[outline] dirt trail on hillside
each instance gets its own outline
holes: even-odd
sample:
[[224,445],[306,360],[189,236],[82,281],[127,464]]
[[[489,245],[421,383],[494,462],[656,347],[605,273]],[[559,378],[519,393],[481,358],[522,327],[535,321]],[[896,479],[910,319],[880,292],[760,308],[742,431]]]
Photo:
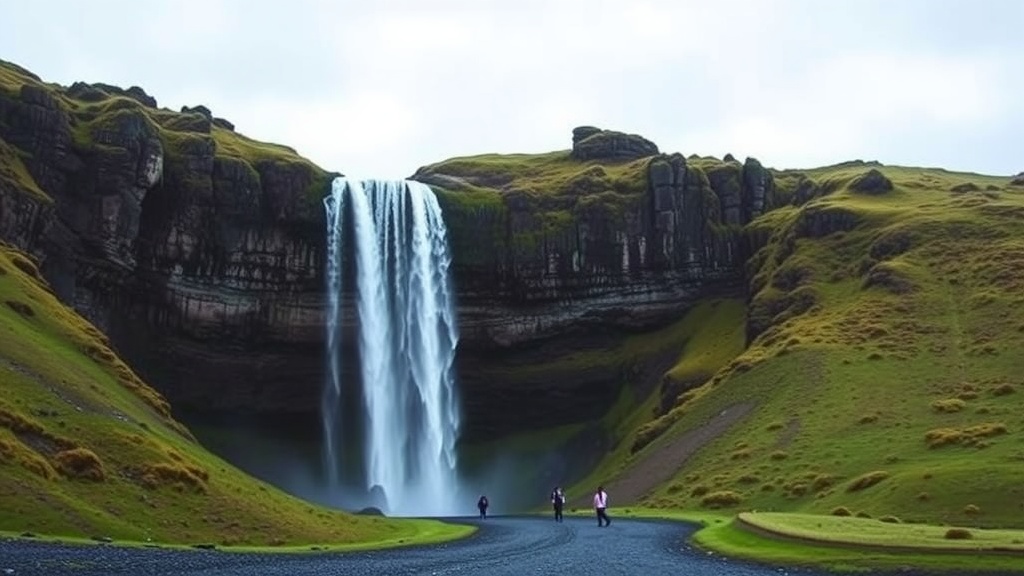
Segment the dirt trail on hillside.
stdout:
[[[709,419],[702,425],[658,446],[639,462],[631,466],[626,473],[605,484],[605,488],[613,505],[623,505],[635,503],[656,487],[672,478],[687,460],[710,442],[716,439],[750,414],[754,407],[754,403],[740,403],[728,407]],[[591,505],[589,496],[572,504],[581,508],[587,508]]]

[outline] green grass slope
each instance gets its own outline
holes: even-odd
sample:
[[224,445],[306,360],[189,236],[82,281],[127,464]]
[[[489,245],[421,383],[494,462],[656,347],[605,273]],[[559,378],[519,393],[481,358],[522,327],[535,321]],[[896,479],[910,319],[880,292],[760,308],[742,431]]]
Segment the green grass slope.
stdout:
[[[1024,259],[1024,188],[1010,184],[1010,179],[923,169],[850,164],[799,173],[777,173],[781,198],[811,197],[807,203],[776,209],[748,226],[751,241],[764,245],[749,262],[750,296],[746,311],[749,346],[695,391],[680,396],[671,412],[632,431],[635,439],[657,426],[665,430],[634,459],[696,427],[730,406],[752,402],[756,406],[750,415],[684,463],[676,477],[642,498],[643,505],[675,509],[775,510],[828,514],[835,512],[899,521],[994,527],[1024,527]],[[889,192],[862,181],[871,167],[877,169],[893,184]]]
[[355,516],[305,503],[246,475],[204,450],[171,416],[166,401],[144,383],[111,350],[104,335],[56,299],[43,282],[34,264],[25,256],[0,244],[0,512],[0,531],[29,532],[75,537],[108,537],[121,540],[190,544],[297,546],[311,543],[342,546],[381,545],[456,537],[467,529],[438,523]]

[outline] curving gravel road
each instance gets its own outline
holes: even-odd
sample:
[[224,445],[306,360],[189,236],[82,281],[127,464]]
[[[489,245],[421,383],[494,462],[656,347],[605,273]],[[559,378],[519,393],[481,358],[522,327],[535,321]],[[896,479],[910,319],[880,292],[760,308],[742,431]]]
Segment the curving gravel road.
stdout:
[[684,542],[694,527],[676,522],[614,519],[610,527],[598,528],[591,518],[567,518],[563,524],[539,517],[496,517],[481,521],[471,519],[459,520],[482,526],[475,536],[461,541],[442,545],[357,553],[263,554],[196,550],[132,549],[106,545],[68,546],[21,540],[0,541],[0,575],[25,576],[46,574],[103,575],[121,574],[142,575],[166,574],[238,576],[252,574],[281,575],[313,574],[324,575],[507,575],[540,574],[580,575],[639,574],[647,575],[670,574],[738,576],[763,576],[785,574],[813,575],[822,573],[738,563],[691,548]]

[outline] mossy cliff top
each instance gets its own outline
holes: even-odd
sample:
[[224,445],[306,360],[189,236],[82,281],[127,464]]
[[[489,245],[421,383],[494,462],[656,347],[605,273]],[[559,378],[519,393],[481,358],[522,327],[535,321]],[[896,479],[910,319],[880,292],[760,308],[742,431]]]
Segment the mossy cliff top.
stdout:
[[419,169],[412,178],[429,184],[439,193],[452,234],[456,266],[466,266],[517,279],[542,275],[564,279],[575,275],[621,285],[631,273],[643,270],[702,277],[700,270],[723,274],[741,269],[743,254],[740,228],[775,203],[772,175],[753,158],[741,163],[733,159],[693,158],[661,153],[656,145],[640,136],[586,126],[573,130],[572,149],[539,154],[491,154],[454,158]]
[[[106,84],[77,82],[70,87],[44,82],[34,74],[12,63],[0,60],[0,124],[4,132],[17,134],[6,142],[0,139],[0,179],[17,189],[40,197],[47,196],[45,189],[22,163],[36,154],[40,145],[58,145],[62,152],[86,157],[105,147],[124,144],[126,140],[157,140],[164,154],[166,171],[196,171],[195,157],[202,157],[225,161],[250,174],[258,184],[268,171],[288,171],[305,186],[299,193],[311,204],[316,204],[328,191],[330,174],[286,146],[253,140],[236,131],[234,125],[225,119],[216,117],[205,106],[183,107],[180,112],[158,107],[157,100],[138,87],[124,89]],[[70,133],[70,142],[62,142],[60,136],[51,133],[65,130]],[[199,178],[202,174],[181,174],[182,179]],[[34,131],[35,137],[27,136]]]
[[[712,191],[715,204],[739,202],[745,178],[763,180],[771,194],[771,175],[753,158],[742,164],[729,155],[722,159],[694,155],[684,160],[677,154],[661,154],[657,145],[641,136],[587,126],[574,128],[572,149],[535,154],[486,154],[452,158],[420,168],[411,178],[430,184],[453,202],[475,209],[499,209],[503,206],[525,205],[541,211],[566,211],[574,213],[601,206],[614,213],[621,213],[622,207],[649,195],[656,182],[651,181],[651,165],[670,161],[690,172],[689,179],[697,186],[703,185]],[[724,222],[719,214],[713,213],[709,218],[716,223]]]

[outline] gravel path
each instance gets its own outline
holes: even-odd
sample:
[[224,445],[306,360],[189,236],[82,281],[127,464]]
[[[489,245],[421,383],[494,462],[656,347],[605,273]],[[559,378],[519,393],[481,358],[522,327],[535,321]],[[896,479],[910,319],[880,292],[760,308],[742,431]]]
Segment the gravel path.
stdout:
[[786,574],[818,575],[822,573],[766,567],[731,561],[693,549],[684,542],[694,527],[675,522],[616,519],[612,508],[613,525],[599,529],[591,518],[567,518],[564,524],[537,517],[495,517],[484,521],[464,520],[482,526],[477,535],[462,541],[441,545],[372,552],[346,553],[262,554],[195,550],[131,549],[105,545],[70,546],[20,540],[0,541],[0,575],[23,576],[47,574],[98,575],[153,575],[162,574],[238,576],[251,574],[284,575],[314,574],[323,575],[491,575],[556,574],[589,576],[603,574],[762,576]]

